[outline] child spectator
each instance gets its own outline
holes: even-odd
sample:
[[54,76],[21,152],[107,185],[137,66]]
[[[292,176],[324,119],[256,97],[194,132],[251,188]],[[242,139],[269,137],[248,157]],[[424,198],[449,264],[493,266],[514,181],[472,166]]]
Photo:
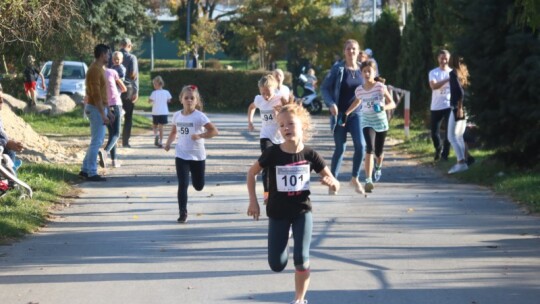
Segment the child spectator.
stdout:
[[163,126],[168,124],[168,116],[169,112],[168,105],[171,101],[172,97],[168,90],[163,90],[164,82],[161,76],[156,76],[153,80],[153,85],[155,90],[152,92],[149,98],[149,101],[152,105],[152,111],[154,140],[154,145],[161,148],[162,147],[163,131]]

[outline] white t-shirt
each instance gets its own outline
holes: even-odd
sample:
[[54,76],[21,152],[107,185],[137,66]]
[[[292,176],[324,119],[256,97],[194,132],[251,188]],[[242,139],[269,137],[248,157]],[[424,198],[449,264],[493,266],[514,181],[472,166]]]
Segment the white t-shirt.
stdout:
[[255,107],[259,109],[261,118],[262,124],[260,131],[260,137],[261,139],[265,138],[270,139],[272,143],[277,144],[283,143],[284,139],[279,131],[279,127],[275,117],[277,113],[274,108],[282,105],[281,99],[283,95],[276,94],[268,101],[264,99],[261,95],[257,95],[254,100]]
[[361,100],[361,128],[371,127],[377,132],[383,132],[389,130],[388,120],[386,115],[386,111],[375,112],[374,105],[377,104],[381,106],[385,105],[384,91],[387,86],[377,81],[374,86],[370,90],[365,90],[362,85],[358,86],[355,91],[355,97]]
[[280,88],[278,89],[276,89],[276,94],[285,97],[288,101],[290,94],[290,90],[287,86],[282,84]]
[[[450,87],[449,82],[443,85],[443,86],[436,90],[432,90],[431,110],[433,111],[446,109],[450,108]],[[439,66],[429,72],[429,80],[430,84],[434,79],[437,82],[447,79],[449,79],[449,74],[452,69],[442,70]]]
[[152,115],[168,115],[169,113],[168,107],[168,103],[172,98],[171,94],[167,90],[161,89],[157,89],[159,90],[154,90],[151,94],[149,98],[152,102],[153,103],[152,110]]
[[177,142],[175,149],[176,157],[186,160],[206,160],[206,155],[204,143],[204,139],[193,140],[190,135],[204,133],[205,131],[204,125],[210,122],[207,116],[203,113],[197,110],[188,115],[183,115],[181,110],[173,114],[172,123],[176,126],[177,132],[176,138]]

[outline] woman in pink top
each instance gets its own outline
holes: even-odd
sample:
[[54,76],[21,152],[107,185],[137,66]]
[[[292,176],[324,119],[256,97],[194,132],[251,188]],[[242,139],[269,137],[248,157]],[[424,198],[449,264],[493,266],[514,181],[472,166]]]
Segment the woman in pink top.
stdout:
[[108,101],[109,111],[114,114],[114,121],[107,125],[109,135],[107,144],[104,149],[100,150],[98,153],[100,166],[104,168],[106,167],[107,155],[109,152],[112,160],[112,166],[116,168],[121,166],[120,165],[117,158],[116,149],[116,145],[119,138],[121,122],[122,102],[120,97],[120,93],[126,92],[127,89],[117,72],[113,69],[106,69],[105,72]]

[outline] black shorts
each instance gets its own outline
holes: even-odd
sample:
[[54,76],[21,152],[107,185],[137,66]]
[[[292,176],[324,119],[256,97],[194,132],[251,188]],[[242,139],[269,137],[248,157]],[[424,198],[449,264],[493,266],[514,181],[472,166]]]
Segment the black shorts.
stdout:
[[160,125],[158,124],[164,125],[168,124],[168,115],[152,115],[153,123],[155,125]]

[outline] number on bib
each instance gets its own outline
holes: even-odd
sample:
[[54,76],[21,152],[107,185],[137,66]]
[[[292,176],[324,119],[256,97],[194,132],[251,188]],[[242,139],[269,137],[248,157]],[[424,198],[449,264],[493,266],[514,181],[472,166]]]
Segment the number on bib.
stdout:
[[309,165],[302,165],[298,166],[276,166],[276,180],[277,188],[279,192],[285,192],[304,191],[309,190],[310,173],[310,169]]

